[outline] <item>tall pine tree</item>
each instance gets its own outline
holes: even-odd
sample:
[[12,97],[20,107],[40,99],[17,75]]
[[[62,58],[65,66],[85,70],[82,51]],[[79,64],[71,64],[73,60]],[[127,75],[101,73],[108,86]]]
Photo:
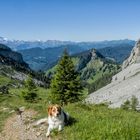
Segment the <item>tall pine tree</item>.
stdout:
[[75,67],[72,60],[67,52],[67,50],[65,50],[62,57],[59,62],[56,71],[56,73],[53,78],[51,84],[51,97],[52,101],[56,102],[57,103],[63,104],[72,103],[80,100],[82,95],[81,93],[82,89],[79,73],[75,71]]

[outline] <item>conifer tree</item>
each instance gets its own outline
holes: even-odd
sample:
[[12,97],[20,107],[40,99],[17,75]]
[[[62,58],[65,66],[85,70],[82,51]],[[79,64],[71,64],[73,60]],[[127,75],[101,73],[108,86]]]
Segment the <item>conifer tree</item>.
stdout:
[[29,75],[27,79],[26,81],[25,79],[25,89],[26,87],[29,91],[33,90],[37,90],[35,89],[37,88],[33,80],[32,76]]
[[80,92],[82,91],[81,80],[80,82],[80,77],[76,71],[73,62],[70,57],[66,50],[65,50],[62,57],[59,62],[57,66],[56,72],[52,80],[51,85],[51,97],[52,101],[57,102],[55,103],[65,104],[74,102],[79,101],[82,95]]
[[22,95],[25,100],[29,102],[34,102],[37,98],[37,92],[36,94],[37,88],[33,80],[32,76],[28,76],[27,80],[25,80],[24,86],[25,84],[25,88],[22,92]]

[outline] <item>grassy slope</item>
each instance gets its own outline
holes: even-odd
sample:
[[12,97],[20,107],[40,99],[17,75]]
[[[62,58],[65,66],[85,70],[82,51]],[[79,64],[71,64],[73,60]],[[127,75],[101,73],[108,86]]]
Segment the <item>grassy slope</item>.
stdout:
[[[121,110],[122,109],[108,109],[107,107],[103,106],[87,105],[79,103],[75,103],[77,104],[70,104],[64,107],[74,119],[71,119],[71,125],[65,127],[64,131],[60,133],[53,132],[52,137],[54,138],[59,138],[65,140],[136,140],[140,139],[140,113]],[[38,111],[39,115],[34,117],[39,118],[46,117],[47,113],[46,112],[48,104],[48,98],[47,96],[48,90],[41,88],[40,87],[38,92],[39,96],[39,97],[43,99],[41,100],[36,103],[27,103],[23,100],[21,96],[19,96],[22,90],[23,89],[12,89],[9,91],[13,94],[8,96],[0,96],[0,107],[8,107],[10,111],[6,112],[0,111],[0,124],[1,130],[4,123],[4,120],[9,116],[9,112],[17,107],[25,106],[27,108],[31,108]]]

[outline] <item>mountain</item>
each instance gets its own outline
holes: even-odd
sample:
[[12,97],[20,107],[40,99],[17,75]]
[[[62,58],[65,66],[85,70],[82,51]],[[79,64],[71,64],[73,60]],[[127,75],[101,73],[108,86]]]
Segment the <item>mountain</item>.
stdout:
[[106,86],[91,94],[87,97],[86,101],[92,103],[102,103],[106,102],[109,103],[109,106],[114,108],[116,107],[120,107],[126,100],[130,100],[131,97],[134,96],[140,101],[140,63],[140,40],[138,40],[130,55],[128,59],[125,60],[122,66],[122,71],[121,71],[112,78],[112,82]]
[[17,52],[13,51],[8,47],[2,44],[0,44],[0,87],[4,82],[4,85],[8,85],[9,83],[14,85],[15,84],[17,85],[22,83],[26,78],[27,80],[28,75],[32,75],[34,79],[35,83],[41,86],[46,86],[47,83],[46,80],[50,81],[41,73],[37,73],[30,69],[27,63],[25,63],[23,59],[21,54]]
[[114,47],[109,47],[98,49],[99,52],[106,57],[111,59],[120,64],[122,64],[125,59],[130,55],[132,48],[133,50],[134,45],[130,44],[122,44],[122,45]]
[[11,66],[25,69],[29,69],[29,68],[28,64],[24,62],[21,54],[17,52],[13,51],[8,47],[2,44],[0,44],[0,64],[2,64],[11,65]]
[[39,47],[43,49],[46,48],[50,48],[57,47],[63,45],[75,44],[75,42],[67,41],[51,40],[44,41],[38,40],[32,41],[16,40],[12,40],[2,37],[0,37],[0,43],[2,44],[6,44],[4,45],[10,46],[11,49],[16,50],[21,50]]
[[44,71],[50,68],[51,65],[57,61],[60,57],[65,47],[68,50],[70,55],[76,54],[81,52],[84,51],[94,48],[98,49],[100,53],[104,56],[121,64],[124,60],[127,56],[128,57],[131,51],[131,50],[135,43],[135,41],[126,39],[122,40],[103,41],[93,42],[82,42],[62,41],[55,40],[39,41],[41,40],[35,41],[13,40],[10,40],[6,38],[0,37],[0,43],[4,44],[8,46],[13,50],[16,50],[23,55],[23,58],[25,62],[29,64],[30,68],[36,71],[42,70],[43,71]]
[[117,72],[117,71],[119,68],[119,66],[115,63],[109,59],[105,58],[100,52],[99,54],[99,51],[95,49],[91,49],[91,50],[80,53],[76,55],[72,56],[73,61],[75,64],[76,65],[76,69],[80,72],[81,76],[82,79],[86,81],[90,84],[95,82],[97,79],[101,78],[105,75],[107,74],[111,74]]
[[[71,58],[75,66],[75,69],[78,71],[83,82],[83,86],[87,88],[89,92],[90,93],[102,87],[111,82],[111,77],[119,71],[120,67],[120,66],[113,61],[109,59],[106,58],[95,49],[90,49],[92,50],[82,52],[71,56]],[[52,77],[55,72],[57,66],[57,62],[53,64],[52,68],[46,71],[46,75]]]
[[[51,64],[57,61],[60,57],[64,49],[67,48],[68,51],[70,55],[76,54],[87,50],[90,48],[99,47],[104,47],[106,48],[101,48],[97,50],[102,54],[102,55],[115,61],[118,63],[122,63],[125,59],[127,57],[128,57],[132,49],[133,45],[133,41],[125,40],[122,41],[111,41],[107,43],[107,42],[102,43],[98,43],[102,46],[98,46],[97,44],[92,46],[93,45],[89,46],[89,44],[84,43],[79,46],[80,45],[63,45],[58,47],[52,48],[48,48],[44,49],[40,48],[34,48],[23,50],[19,50],[19,51],[23,56],[24,59],[29,65],[32,69],[37,71],[40,70],[44,70],[42,71],[49,69]],[[112,46],[108,46],[109,45],[111,44],[112,42]],[[108,47],[106,47],[107,45]],[[129,43],[126,43],[127,42]]]
[[62,46],[54,48],[48,48],[44,49],[40,48],[33,48],[25,50],[21,50],[19,51],[23,56],[24,59],[29,65],[32,69],[37,71],[41,70],[43,71],[48,69],[52,63],[56,62],[61,56],[61,55],[65,48],[67,48],[68,52],[71,54],[72,54],[84,51],[84,49],[80,48],[76,47],[78,46],[72,45],[68,45],[66,46]]

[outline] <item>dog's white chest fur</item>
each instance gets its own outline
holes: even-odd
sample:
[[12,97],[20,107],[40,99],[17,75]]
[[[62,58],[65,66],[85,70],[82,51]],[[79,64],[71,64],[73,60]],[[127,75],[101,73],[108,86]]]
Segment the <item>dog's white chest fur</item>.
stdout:
[[59,128],[60,125],[63,125],[64,127],[64,116],[62,112],[61,115],[57,117],[52,117],[54,116],[50,117],[49,115],[48,120],[49,128],[50,126],[52,130],[53,129]]

